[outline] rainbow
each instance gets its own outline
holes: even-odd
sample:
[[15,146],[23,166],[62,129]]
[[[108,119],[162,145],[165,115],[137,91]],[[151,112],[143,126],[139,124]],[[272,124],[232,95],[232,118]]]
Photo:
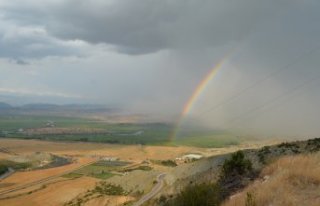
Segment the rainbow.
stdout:
[[189,114],[197,101],[204,92],[206,89],[208,85],[214,78],[220,70],[225,62],[229,59],[230,53],[227,55],[218,62],[205,76],[197,86],[193,93],[186,103],[177,122],[176,123],[173,132],[170,134],[169,139],[171,141],[176,137],[178,133],[184,118]]

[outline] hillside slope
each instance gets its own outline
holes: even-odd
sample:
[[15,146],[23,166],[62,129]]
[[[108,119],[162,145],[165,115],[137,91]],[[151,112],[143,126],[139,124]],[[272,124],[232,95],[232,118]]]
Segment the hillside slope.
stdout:
[[259,179],[239,193],[233,196],[222,205],[224,206],[252,206],[256,205],[263,206],[270,206],[268,205],[278,206],[297,205],[320,206],[320,152],[312,154],[282,157],[280,159],[264,168],[261,173]]
[[[208,158],[209,169],[178,181],[180,188],[176,185],[174,193],[164,193],[148,205],[178,206],[176,205],[201,206],[211,205],[236,206],[258,206],[271,205],[275,206],[298,205],[307,205],[313,206],[320,205],[320,138],[303,141],[289,142],[271,146],[266,146],[260,149],[253,149],[240,151],[223,157],[212,157]],[[220,164],[211,164],[217,159],[222,160]],[[197,163],[192,166],[197,168]],[[215,197],[213,200],[208,197]]]

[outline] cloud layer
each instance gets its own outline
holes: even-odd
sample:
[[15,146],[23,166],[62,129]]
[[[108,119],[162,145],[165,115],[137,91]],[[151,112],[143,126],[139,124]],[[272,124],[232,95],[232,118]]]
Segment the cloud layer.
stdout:
[[[94,44],[101,43],[112,45],[120,52],[131,54],[142,54],[169,49],[200,49],[221,46],[242,40],[253,32],[263,22],[270,17],[276,15],[284,9],[292,5],[293,1],[278,0],[266,1],[245,0],[231,1],[216,0],[212,1],[187,1],[183,0],[171,1],[154,1],[146,0],[132,1],[128,0],[122,1],[90,1],[84,0],[50,1],[28,0],[22,4],[15,1],[4,1],[0,7],[3,14],[1,19],[3,32],[2,42],[16,47],[16,43],[24,45],[25,53],[38,56],[41,50],[48,55],[63,54],[68,53],[70,48],[60,39],[69,40],[75,40],[80,39]],[[9,55],[15,52],[9,51]]]

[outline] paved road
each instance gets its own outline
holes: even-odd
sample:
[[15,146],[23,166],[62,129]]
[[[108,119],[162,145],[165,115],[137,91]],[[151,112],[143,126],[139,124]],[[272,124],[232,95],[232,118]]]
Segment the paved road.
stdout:
[[163,173],[159,175],[158,175],[157,179],[157,183],[149,193],[144,196],[137,202],[132,206],[140,206],[149,200],[157,194],[162,189],[163,185],[163,180],[166,175],[167,174]]

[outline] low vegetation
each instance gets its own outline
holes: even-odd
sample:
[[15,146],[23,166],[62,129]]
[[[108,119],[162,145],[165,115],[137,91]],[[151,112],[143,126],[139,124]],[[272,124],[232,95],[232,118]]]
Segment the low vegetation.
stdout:
[[130,192],[124,190],[120,185],[116,185],[104,182],[105,181],[98,182],[94,189],[90,190],[89,190],[84,194],[66,203],[65,206],[80,206],[85,205],[85,203],[92,199],[104,196],[127,196]]
[[93,193],[97,193],[103,195],[128,195],[128,192],[124,190],[121,186],[117,185],[114,185],[109,183],[103,182],[101,182],[96,185],[96,186],[92,191]]
[[266,146],[264,147],[258,151],[258,155],[259,161],[260,163],[264,164],[268,163],[266,161],[266,157],[265,159],[266,155],[272,154],[271,153],[271,151],[269,146]]
[[320,151],[320,138],[313,138],[315,139],[310,139],[306,141],[286,142],[273,146],[266,146],[262,148],[258,151],[258,154],[259,162],[264,165],[271,163],[278,158],[283,156],[286,155],[292,155],[305,154],[314,153]]
[[91,174],[91,176],[96,178],[105,180],[106,179],[113,177],[115,174],[108,172],[103,171],[99,173],[95,173]]
[[217,148],[235,145],[238,145],[244,139],[237,137],[229,132],[225,131],[209,131],[207,132],[189,132],[192,134],[187,134],[183,137],[179,138],[176,138],[173,143],[177,145],[182,145],[199,147],[206,148]]
[[245,158],[245,156],[243,152],[242,151],[238,151],[238,152],[232,154],[230,159],[227,159],[224,163],[222,169],[222,174],[224,177],[225,178],[234,175],[242,175],[248,172],[251,172],[252,170],[252,164],[250,160]]
[[83,176],[83,174],[73,173],[69,173],[64,175],[61,177],[73,179],[79,178]]
[[169,167],[176,167],[177,165],[175,161],[173,160],[152,160],[151,162],[155,164],[161,165]]
[[[182,205],[207,206],[205,205],[242,206],[258,206],[281,205],[301,205],[316,206],[320,205],[320,152],[320,138],[310,140],[288,143],[284,143],[273,146],[268,146],[256,151],[239,151],[231,155],[221,166],[221,176],[213,183],[194,183],[190,182],[182,191],[173,196],[161,196],[157,201],[158,204],[163,206]],[[252,160],[257,159],[260,164],[255,163],[255,170]]]
[[162,196],[158,201],[160,205],[169,206],[216,206],[220,205],[223,200],[233,192],[236,188],[238,189],[243,187],[246,185],[243,181],[243,179],[247,178],[253,174],[252,164],[250,160],[246,158],[244,153],[241,151],[232,154],[230,158],[225,160],[223,164],[221,169],[221,173],[220,177],[216,183],[209,183],[195,184],[191,183],[173,198]]
[[4,165],[0,165],[0,175],[1,175],[7,172],[8,171],[8,167]]
[[129,168],[127,168],[120,171],[123,172],[131,172],[135,170],[148,171],[152,170],[153,168],[149,166],[145,165],[140,165],[140,166]]
[[[115,175],[115,174],[111,172],[119,170],[122,167],[120,166],[116,166],[114,165],[119,165],[116,163],[110,163],[110,166],[106,165],[108,164],[103,164],[98,162],[87,166],[77,170],[73,172],[62,176],[62,177],[69,178],[77,178],[83,176],[88,176],[100,179],[107,179]],[[118,164],[120,165],[124,165],[125,164]]]
[[[129,144],[168,145],[168,136],[172,130],[172,126],[164,123],[113,123],[107,124],[103,121],[92,119],[72,117],[48,116],[33,115],[5,116],[6,115],[0,117],[0,137],[15,138],[48,140],[61,141],[71,141],[94,142],[101,142],[115,144]],[[53,127],[49,127],[46,125],[50,119]],[[27,132],[32,128],[33,133]],[[45,133],[39,131],[45,130]]]
[[306,149],[307,149],[311,152],[316,152],[320,151],[320,138],[314,138],[316,139],[311,139],[307,141]]
[[16,162],[8,160],[0,160],[0,167],[5,167],[9,168],[9,167],[15,170],[23,170],[29,168],[33,167],[32,166],[32,164],[28,162]]
[[214,184],[202,183],[204,184],[189,185],[182,191],[173,199],[171,199],[167,200],[167,198],[163,196],[159,199],[159,203],[164,205],[165,206],[219,206],[222,200],[222,192],[221,188],[218,184]]
[[161,164],[165,166],[174,167],[178,166],[177,165],[175,161],[171,160],[164,160],[160,162],[162,163]]
[[[178,138],[173,141],[168,141],[168,137],[172,132],[174,125],[163,123],[112,123],[106,124],[106,122],[93,119],[72,117],[54,116],[28,115],[12,115],[8,116],[4,115],[0,117],[0,137],[12,138],[33,139],[61,141],[100,142],[114,144],[130,144],[153,145],[163,145],[170,146],[181,145],[201,147],[222,147],[230,145],[236,145],[240,143],[239,139],[225,131],[208,131],[204,132],[196,131],[189,131],[185,138]],[[51,125],[47,125],[49,121]]]
[[319,198],[320,190],[320,153],[315,154],[299,155],[282,157],[262,170],[259,181],[256,181],[239,194],[230,200],[227,201],[222,205],[227,206],[253,206],[260,205],[258,206],[279,205],[301,205],[316,206],[320,205],[320,196]]

